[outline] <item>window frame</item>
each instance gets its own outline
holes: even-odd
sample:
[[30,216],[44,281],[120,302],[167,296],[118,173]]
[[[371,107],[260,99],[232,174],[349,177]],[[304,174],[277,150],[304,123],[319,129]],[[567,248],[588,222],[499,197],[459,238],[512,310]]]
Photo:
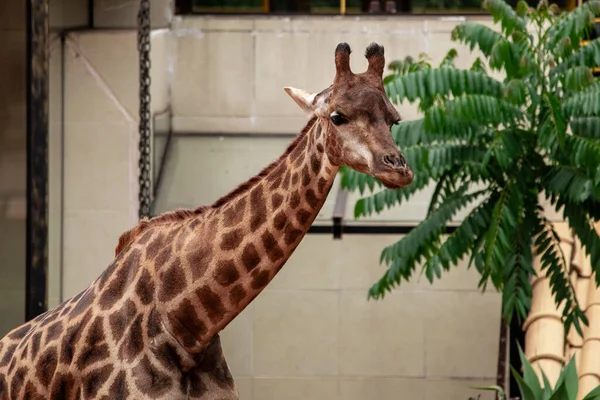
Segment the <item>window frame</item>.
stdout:
[[[182,16],[188,15],[209,16],[244,16],[255,17],[259,16],[302,17],[310,16],[321,17],[344,16],[361,17],[367,18],[372,17],[376,18],[387,17],[398,17],[417,16],[421,17],[426,16],[430,17],[451,16],[485,16],[490,15],[483,10],[479,11],[459,10],[455,11],[451,10],[433,10],[429,12],[412,12],[414,11],[405,12],[399,10],[395,13],[377,12],[379,13],[343,13],[340,6],[340,13],[333,13],[325,12],[313,13],[300,11],[296,12],[268,11],[206,11],[195,11],[193,5],[193,0],[175,0],[175,15]],[[412,9],[412,0],[406,0],[410,3],[408,9]],[[341,0],[340,3],[345,2],[345,0]]]

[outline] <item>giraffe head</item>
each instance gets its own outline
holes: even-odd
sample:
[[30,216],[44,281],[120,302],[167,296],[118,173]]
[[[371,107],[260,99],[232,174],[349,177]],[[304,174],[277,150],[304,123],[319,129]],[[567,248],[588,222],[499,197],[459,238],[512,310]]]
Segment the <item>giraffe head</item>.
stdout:
[[345,165],[360,172],[372,175],[381,181],[386,187],[394,189],[409,185],[413,179],[413,173],[392,137],[390,131],[392,125],[400,121],[401,117],[386,95],[383,85],[382,78],[385,65],[384,48],[376,43],[369,44],[364,55],[368,61],[368,67],[365,72],[356,74],[350,70],[350,46],[346,43],[340,43],[335,50],[336,75],[332,85],[319,93],[309,93],[301,89],[286,87],[285,90],[304,111],[318,116],[325,128],[326,152],[331,162],[337,165]]

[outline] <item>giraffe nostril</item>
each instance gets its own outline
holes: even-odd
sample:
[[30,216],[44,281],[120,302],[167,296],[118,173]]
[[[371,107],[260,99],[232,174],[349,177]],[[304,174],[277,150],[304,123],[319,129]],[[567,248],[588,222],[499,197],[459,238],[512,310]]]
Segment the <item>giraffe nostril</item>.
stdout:
[[384,156],[383,155],[382,162],[390,167],[397,168],[400,161],[400,158],[398,154],[388,154]]
[[407,165],[406,160],[403,154],[401,153],[400,153],[396,164],[397,168],[405,168]]

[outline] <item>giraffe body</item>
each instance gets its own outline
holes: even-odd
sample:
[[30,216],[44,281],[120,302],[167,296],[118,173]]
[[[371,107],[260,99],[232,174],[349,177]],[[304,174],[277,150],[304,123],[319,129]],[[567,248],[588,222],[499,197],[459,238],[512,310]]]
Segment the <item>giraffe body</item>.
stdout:
[[384,62],[382,47],[372,44],[365,53],[370,67],[365,73],[354,75],[349,68],[350,46],[341,43],[336,50],[336,78],[332,86],[317,94],[310,94],[298,89],[286,88],[287,92],[311,117],[306,126],[282,156],[257,175],[212,205],[190,210],[176,210],[142,222],[119,238],[114,260],[99,278],[78,295],[12,331],[0,341],[0,399],[172,399],[231,400],[239,398],[236,387],[222,352],[218,333],[264,289],[293,253],[323,206],[340,166],[347,165],[359,171],[374,174],[387,188],[402,187],[412,182],[412,172],[389,134],[389,129],[400,117],[385,95],[381,82]]

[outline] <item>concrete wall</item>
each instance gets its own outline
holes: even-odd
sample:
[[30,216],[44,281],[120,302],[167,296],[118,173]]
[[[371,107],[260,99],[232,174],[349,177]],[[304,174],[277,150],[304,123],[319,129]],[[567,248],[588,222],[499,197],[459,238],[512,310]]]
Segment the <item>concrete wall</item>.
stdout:
[[0,291],[2,298],[0,305],[0,336],[24,321],[25,303],[25,231],[26,203],[26,136],[25,37],[25,4],[23,0],[0,3],[0,35],[4,38],[0,43]]

